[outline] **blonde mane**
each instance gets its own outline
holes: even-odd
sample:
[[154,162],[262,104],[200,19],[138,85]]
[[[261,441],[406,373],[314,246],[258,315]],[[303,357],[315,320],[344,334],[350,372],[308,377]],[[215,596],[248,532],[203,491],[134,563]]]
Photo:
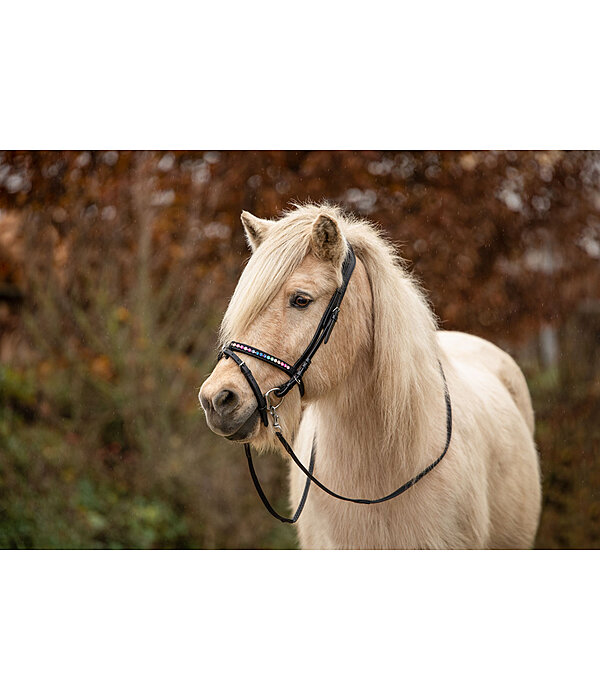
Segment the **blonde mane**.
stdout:
[[[373,300],[373,380],[378,388],[379,399],[377,403],[383,428],[390,437],[387,449],[402,453],[407,460],[411,457],[419,459],[414,448],[425,443],[424,436],[430,429],[431,401],[443,402],[443,392],[438,363],[438,349],[436,337],[436,319],[419,285],[392,244],[367,222],[351,219],[343,230],[366,269],[369,278]],[[402,426],[403,434],[398,430]]]

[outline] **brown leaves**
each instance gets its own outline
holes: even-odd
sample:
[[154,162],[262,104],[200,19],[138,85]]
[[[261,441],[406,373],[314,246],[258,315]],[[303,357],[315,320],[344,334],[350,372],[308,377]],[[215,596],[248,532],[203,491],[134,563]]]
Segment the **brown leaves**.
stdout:
[[[594,251],[600,247],[597,155],[583,152],[432,152],[354,151],[176,152],[7,152],[0,156],[0,206],[17,211],[33,210],[58,232],[56,267],[66,267],[77,238],[97,236],[98,246],[113,253],[126,278],[133,275],[139,214],[133,192],[143,184],[145,213],[152,221],[154,243],[163,250],[152,273],[158,285],[168,269],[185,261],[196,271],[181,281],[181,293],[222,307],[246,256],[239,215],[244,208],[261,217],[275,217],[293,201],[328,199],[379,223],[401,247],[434,300],[437,312],[449,325],[491,337],[505,333],[507,323],[515,337],[528,332],[544,319],[565,317],[581,297],[599,293]],[[538,263],[544,256],[551,261],[545,268]],[[9,273],[4,262],[0,272],[5,278]],[[559,284],[566,294],[555,294]]]

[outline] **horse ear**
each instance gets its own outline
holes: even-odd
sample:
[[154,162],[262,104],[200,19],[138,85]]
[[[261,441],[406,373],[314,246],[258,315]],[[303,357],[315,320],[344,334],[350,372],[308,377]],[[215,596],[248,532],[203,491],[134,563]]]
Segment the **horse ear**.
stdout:
[[250,212],[243,211],[241,215],[241,219],[249,246],[254,252],[258,247],[262,243],[270,225],[269,221],[256,217],[249,213]]
[[341,263],[345,255],[346,249],[345,243],[337,223],[333,218],[326,214],[320,214],[313,225],[312,234],[312,250],[317,257],[333,262],[336,266]]

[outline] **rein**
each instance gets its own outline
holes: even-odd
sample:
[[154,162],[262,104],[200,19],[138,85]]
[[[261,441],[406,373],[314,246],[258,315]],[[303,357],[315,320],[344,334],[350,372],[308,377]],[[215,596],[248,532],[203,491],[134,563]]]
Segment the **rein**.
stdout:
[[[249,469],[253,483],[261,500],[270,514],[284,523],[296,523],[307,501],[310,484],[313,483],[327,494],[339,500],[358,504],[369,505],[382,503],[401,495],[437,466],[445,456],[449,448],[452,432],[452,407],[446,379],[440,361],[439,365],[444,385],[444,394],[446,406],[446,423],[447,433],[445,446],[438,458],[415,476],[398,488],[385,496],[375,499],[354,498],[341,495],[331,490],[313,475],[316,451],[315,437],[312,444],[310,463],[308,469],[302,464],[282,434],[276,410],[293,387],[298,386],[301,396],[304,395],[303,376],[309,367],[313,357],[321,345],[327,343],[337,319],[342,301],[355,266],[356,260],[352,247],[348,243],[348,250],[342,266],[342,283],[333,294],[314,335],[307,347],[298,360],[292,365],[270,354],[248,345],[235,341],[223,347],[218,356],[218,361],[224,356],[232,359],[238,365],[256,397],[258,410],[265,427],[269,425],[268,414],[272,418],[275,435],[293,461],[306,477],[306,483],[298,507],[291,518],[280,515],[271,505],[262,488],[254,467],[249,443],[245,443],[244,447]],[[268,363],[282,370],[290,378],[283,384],[269,390],[263,394],[250,369],[237,353],[246,354]],[[281,400],[274,404],[270,394]]]

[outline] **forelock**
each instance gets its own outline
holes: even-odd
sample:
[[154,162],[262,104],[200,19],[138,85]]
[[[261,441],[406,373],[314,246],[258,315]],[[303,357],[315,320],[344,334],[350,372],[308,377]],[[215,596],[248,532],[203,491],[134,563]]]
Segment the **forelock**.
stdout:
[[283,225],[283,221],[278,221],[273,227],[266,239],[251,257],[239,280],[222,322],[220,334],[220,341],[222,345],[242,336],[246,328],[252,324],[273,299],[286,280],[302,262],[308,251],[310,240],[310,228],[303,220]]
[[336,206],[308,204],[306,205],[295,205],[278,220],[273,222],[268,234],[265,239],[253,254],[241,275],[222,322],[219,339],[221,346],[243,336],[245,331],[268,306],[284,283],[302,262],[309,251],[312,226],[318,215],[325,212],[341,221],[346,218]]

